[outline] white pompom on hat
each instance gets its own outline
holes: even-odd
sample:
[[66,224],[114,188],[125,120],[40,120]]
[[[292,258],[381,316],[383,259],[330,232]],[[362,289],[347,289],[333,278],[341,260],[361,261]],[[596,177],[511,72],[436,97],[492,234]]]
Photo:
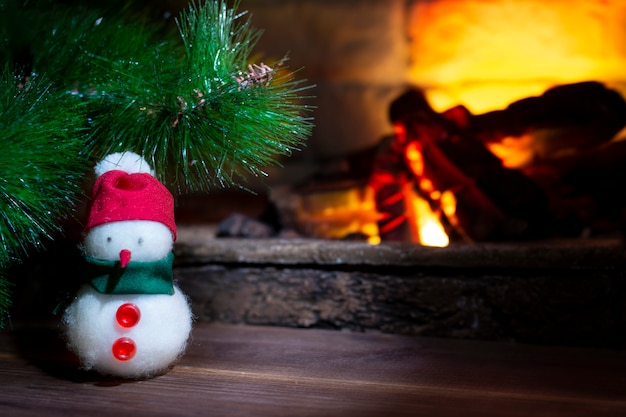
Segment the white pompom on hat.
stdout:
[[136,153],[130,152],[123,152],[119,153],[111,153],[95,165],[94,170],[97,176],[100,176],[106,172],[114,170],[120,170],[129,173],[146,173],[154,176],[155,174],[153,169],[146,160]]

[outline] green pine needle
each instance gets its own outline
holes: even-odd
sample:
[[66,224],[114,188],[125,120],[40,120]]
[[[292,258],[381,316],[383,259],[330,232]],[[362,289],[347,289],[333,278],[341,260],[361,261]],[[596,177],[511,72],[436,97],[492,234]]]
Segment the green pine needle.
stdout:
[[198,5],[194,2],[177,20],[180,36],[177,43],[158,43],[136,51],[132,67],[127,61],[94,54],[93,59],[116,80],[115,85],[101,86],[111,108],[95,117],[95,131],[91,147],[103,154],[130,149],[143,155],[153,166],[163,183],[180,191],[207,191],[216,186],[239,185],[249,175],[264,175],[262,168],[279,163],[279,158],[302,146],[312,130],[312,120],[303,115],[310,108],[300,103],[303,98],[300,94],[311,86],[304,86],[302,81],[296,81],[283,60],[269,66],[249,63],[252,51],[261,32],[252,28],[249,21],[219,0]]
[[81,151],[84,145],[83,137],[85,118],[84,107],[65,97],[48,94],[50,86],[43,80],[37,79],[23,83],[17,82],[9,71],[4,71],[0,85],[0,158],[0,236],[3,244],[0,248],[0,260],[4,261],[18,255],[26,254],[31,247],[40,247],[42,238],[51,238],[54,232],[60,230],[58,215],[67,215],[78,198],[81,183],[86,171],[85,160],[81,160]]
[[84,151],[95,159],[113,152],[131,150],[140,154],[152,164],[160,180],[180,193],[190,191],[207,191],[216,186],[222,187],[244,183],[249,176],[264,176],[263,169],[274,164],[303,146],[313,127],[312,118],[305,116],[312,108],[302,103],[304,91],[314,87],[294,78],[295,73],[289,70],[286,57],[269,65],[251,62],[251,55],[262,32],[253,28],[247,14],[237,12],[238,0],[231,8],[222,0],[191,3],[176,20],[176,31],[167,26],[165,21],[154,22],[134,16],[130,17],[112,7],[106,10],[57,5],[40,13],[34,13],[28,26],[38,28],[24,35],[31,40],[33,74],[45,74],[60,92],[70,92],[76,97],[88,101],[93,129]]
[[[80,157],[84,142],[81,135],[84,130],[85,116],[84,107],[66,97],[50,94],[50,85],[42,79],[23,81],[18,79],[6,68],[1,75],[0,86],[0,269],[19,260],[31,250],[42,248],[43,242],[52,238],[55,232],[60,231],[60,220],[69,214],[80,192],[80,185],[85,173],[85,161]],[[0,282],[0,312],[7,307],[8,301],[4,298],[9,290],[6,283]]]

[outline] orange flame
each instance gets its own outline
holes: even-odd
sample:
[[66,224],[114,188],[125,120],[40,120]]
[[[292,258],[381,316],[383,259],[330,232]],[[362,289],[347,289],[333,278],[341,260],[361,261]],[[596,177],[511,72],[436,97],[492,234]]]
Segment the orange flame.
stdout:
[[[416,242],[425,246],[444,247],[449,245],[450,240],[441,221],[438,213],[432,209],[429,201],[418,193],[414,192],[411,185],[407,185],[404,190],[405,198],[408,200],[407,209],[409,213],[408,217],[411,222],[412,233]],[[405,157],[410,169],[417,179],[417,185],[422,194],[429,197],[434,204],[441,204],[442,191],[436,189],[432,181],[424,175],[424,161],[419,142],[410,142],[405,149]],[[455,202],[451,203],[449,197],[447,200],[448,204],[455,204]],[[442,207],[445,213],[446,208]],[[451,207],[446,209],[450,211]]]
[[413,209],[415,213],[415,218],[419,243],[425,246],[440,247],[445,247],[449,245],[449,237],[444,228],[437,214],[432,210],[428,201],[416,194],[412,201]]

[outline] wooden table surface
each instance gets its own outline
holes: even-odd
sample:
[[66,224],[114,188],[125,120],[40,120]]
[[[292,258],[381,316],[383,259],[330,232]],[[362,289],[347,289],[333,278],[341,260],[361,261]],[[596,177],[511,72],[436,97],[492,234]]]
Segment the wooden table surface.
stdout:
[[66,353],[54,326],[18,326],[0,331],[0,416],[221,416],[357,416],[362,417],[385,416],[508,416],[626,416],[626,352],[619,351],[515,345],[510,343],[433,339],[381,334],[198,323],[193,332],[193,338],[183,359],[167,374],[145,381],[120,381],[77,370],[73,358]]

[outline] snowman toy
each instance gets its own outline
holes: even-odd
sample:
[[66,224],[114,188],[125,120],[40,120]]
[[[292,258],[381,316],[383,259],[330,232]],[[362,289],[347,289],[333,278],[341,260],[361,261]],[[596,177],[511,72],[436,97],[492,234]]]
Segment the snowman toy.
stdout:
[[173,244],[176,238],[173,196],[162,183],[157,180],[151,167],[142,157],[131,152],[110,154],[94,166],[96,178],[81,247],[85,262],[84,277],[86,281],[63,313],[62,324],[68,348],[77,355],[82,368],[117,377],[135,379],[150,378],[167,372],[180,358],[184,352],[191,332],[193,318],[188,299],[173,280]]

